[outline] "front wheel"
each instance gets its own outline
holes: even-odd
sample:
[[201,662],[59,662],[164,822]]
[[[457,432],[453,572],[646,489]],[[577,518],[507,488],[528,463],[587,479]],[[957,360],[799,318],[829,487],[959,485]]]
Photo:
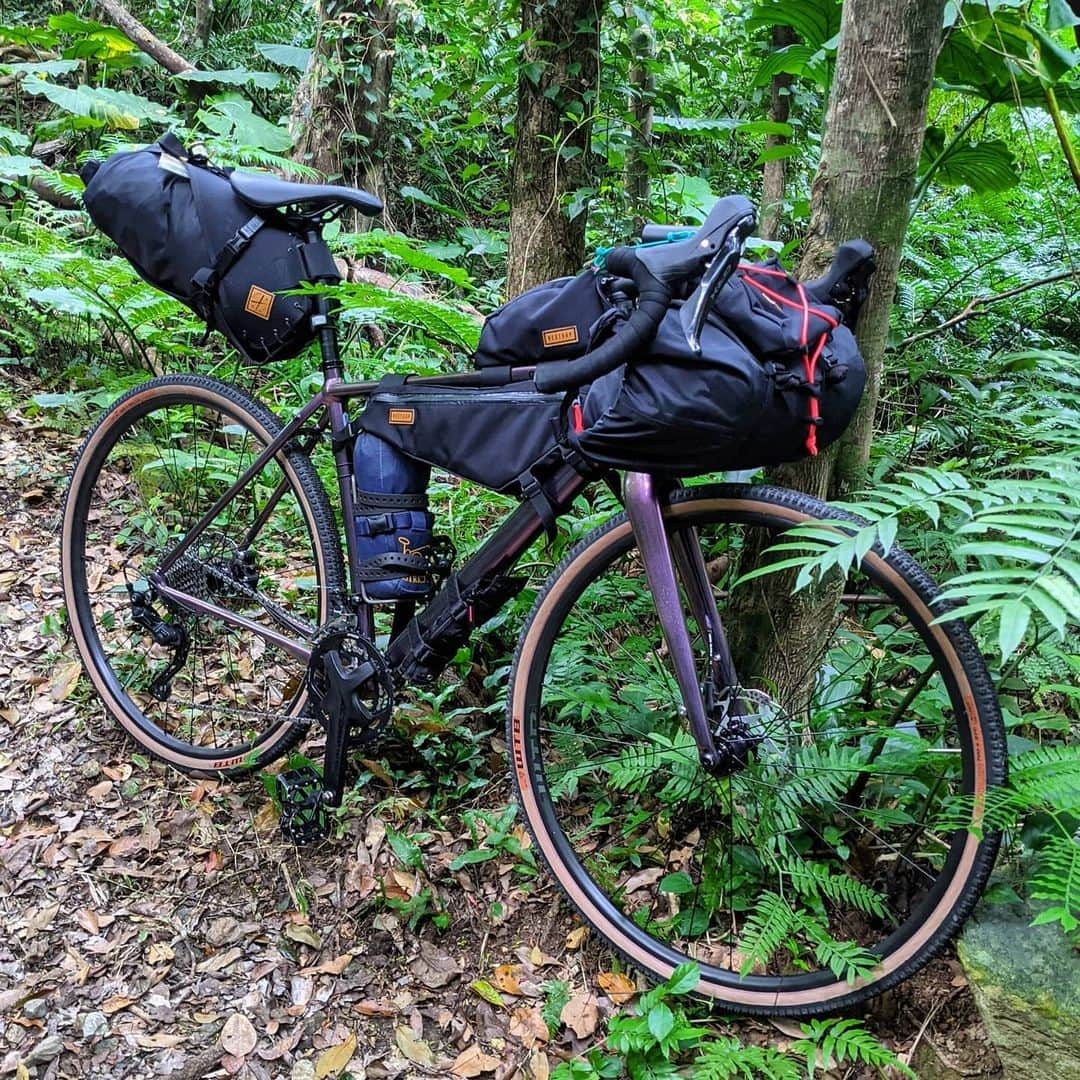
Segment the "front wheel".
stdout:
[[[235,773],[272,762],[301,738],[306,720],[306,664],[279,643],[282,639],[309,640],[341,603],[344,587],[340,541],[324,489],[309,459],[293,444],[275,454],[230,501],[217,505],[282,429],[277,417],[233,386],[205,376],[167,376],[140,385],[119,399],[92,430],[78,456],[64,505],[61,536],[62,584],[74,640],[85,668],[109,712],[150,753],[185,772]],[[168,586],[244,621],[228,621],[160,596],[153,582],[160,573]],[[197,540],[170,565],[166,561],[192,528],[211,514]]]
[[[633,965],[658,980],[689,959],[700,965],[698,992],[745,1014],[814,1015],[850,1006],[893,985],[926,963],[968,916],[991,870],[998,840],[976,829],[987,789],[1005,779],[1005,739],[998,706],[984,665],[967,628],[955,620],[934,625],[936,586],[904,552],[869,553],[832,595],[813,634],[785,640],[780,605],[759,582],[737,584],[785,529],[814,518],[844,516],[804,495],[763,487],[724,487],[679,490],[664,513],[669,535],[699,536],[709,575],[740,673],[744,717],[737,720],[723,695],[711,705],[718,741],[736,734],[750,748],[725,776],[707,774],[699,764],[629,521],[621,514],[577,545],[551,576],[522,635],[511,676],[508,723],[512,768],[524,817],[539,851],[578,911]],[[780,635],[769,647],[784,663],[747,644],[765,625]],[[704,633],[686,614],[701,673],[707,670]]]

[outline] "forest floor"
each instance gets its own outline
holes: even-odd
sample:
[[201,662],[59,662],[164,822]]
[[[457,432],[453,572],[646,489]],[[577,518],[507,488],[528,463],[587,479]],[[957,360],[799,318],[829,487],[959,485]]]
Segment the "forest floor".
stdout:
[[[352,1078],[470,1076],[543,1080],[558,1063],[597,1042],[616,1003],[633,999],[634,981],[613,968],[610,954],[575,921],[547,879],[528,876],[514,859],[497,857],[451,872],[449,863],[471,844],[454,811],[417,838],[423,866],[405,866],[391,850],[395,837],[409,833],[412,803],[373,781],[349,807],[334,838],[314,848],[294,848],[281,840],[274,808],[257,777],[225,784],[185,777],[139,757],[88,690],[60,621],[61,594],[56,542],[63,483],[80,440],[14,407],[0,423],[0,863],[0,1076],[113,1078],[230,1076],[298,1080],[351,1074]],[[926,1077],[995,1077],[1000,1074],[958,962],[950,953],[876,1004],[866,1020],[875,1032]],[[745,1041],[783,1046],[801,1034],[796,1024],[723,1020],[709,1021]],[[469,806],[501,810],[511,798],[501,769],[494,769],[490,786],[469,796]],[[549,1028],[541,1013],[553,979],[568,983],[569,1001]],[[423,890],[450,920],[441,933],[427,916],[410,931],[404,905],[423,914]],[[491,737],[493,766],[506,747]],[[846,1069],[835,1076],[862,1077],[860,1069]]]

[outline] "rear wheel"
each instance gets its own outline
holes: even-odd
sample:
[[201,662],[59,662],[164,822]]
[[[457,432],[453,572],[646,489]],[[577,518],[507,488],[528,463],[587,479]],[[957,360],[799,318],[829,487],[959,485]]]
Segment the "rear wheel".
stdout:
[[[282,754],[303,735],[306,698],[306,663],[259,633],[165,599],[151,581],[164,559],[282,430],[275,416],[231,385],[199,375],[154,379],[123,396],[99,421],[80,451],[65,500],[61,538],[64,593],[74,639],[86,670],[111,715],[150,753],[185,771],[234,772],[264,765]],[[279,452],[216,514],[194,544],[164,574],[168,585],[290,639],[309,640],[339,604],[344,590],[341,550],[327,496],[309,460],[295,446]]]
[[[622,514],[571,550],[540,595],[518,647],[510,688],[509,742],[520,802],[537,847],[579,912],[631,963],[659,980],[687,959],[700,964],[699,992],[747,1013],[809,1015],[849,1006],[883,990],[921,967],[960,926],[987,881],[998,837],[976,835],[983,794],[1005,778],[1004,736],[994,692],[971,636],[958,621],[933,625],[935,586],[905,554],[869,554],[845,581],[836,614],[821,625],[788,694],[754,670],[740,670],[748,716],[736,719],[723,699],[711,707],[718,744],[750,746],[726,775],[708,775],[700,766],[629,523]],[[780,532],[811,517],[840,516],[812,499],[772,488],[696,488],[677,492],[665,514],[668,532],[697,529],[720,610],[739,661],[737,579]],[[703,675],[708,653],[699,627],[686,616]]]

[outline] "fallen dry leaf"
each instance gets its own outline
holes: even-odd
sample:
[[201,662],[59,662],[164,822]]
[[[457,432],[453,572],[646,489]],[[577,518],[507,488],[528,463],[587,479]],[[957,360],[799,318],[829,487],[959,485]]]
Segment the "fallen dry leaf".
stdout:
[[58,671],[51,683],[50,694],[54,702],[61,702],[66,700],[74,690],[82,670],[80,663],[76,662],[66,665]]
[[541,1042],[546,1042],[550,1036],[539,1006],[516,1008],[512,1010],[509,1025],[509,1033],[520,1040],[526,1049],[531,1049]]
[[321,946],[321,939],[317,933],[308,925],[304,924],[289,924],[284,931],[285,936],[295,941],[309,946],[314,949],[319,949]]
[[615,1005],[622,1005],[629,1001],[637,991],[635,983],[626,975],[621,973],[601,972],[598,977],[598,983],[601,988]]
[[575,950],[581,947],[582,944],[589,932],[589,928],[583,925],[575,928],[568,932],[566,939],[566,947],[570,950]]
[[420,944],[420,954],[409,964],[413,974],[430,989],[439,989],[461,974],[462,969],[458,961],[447,953],[441,951],[431,943],[425,941]]
[[424,1041],[416,1037],[410,1027],[403,1025],[398,1025],[395,1029],[395,1041],[399,1049],[407,1058],[415,1063],[429,1067],[434,1066],[435,1060],[434,1055],[429,1045]]
[[396,1015],[398,1011],[397,1007],[391,1002],[383,1000],[378,1001],[370,999],[358,1001],[353,1008],[362,1015],[369,1016],[391,1017]]
[[520,996],[522,992],[517,973],[516,965],[503,964],[496,967],[491,980],[492,984],[499,990],[512,995]]
[[598,1026],[599,1018],[598,1006],[596,997],[592,993],[577,992],[564,1007],[560,1014],[560,1020],[580,1038],[585,1038],[593,1034]]
[[526,1064],[526,1074],[530,1080],[549,1080],[550,1074],[550,1067],[548,1059],[545,1053],[539,1050],[534,1050],[530,1056]]
[[245,1015],[238,1013],[233,1013],[225,1022],[220,1037],[220,1042],[224,1050],[228,1053],[238,1057],[245,1057],[253,1051],[257,1042],[257,1035],[253,1026]]
[[315,1077],[319,1080],[325,1077],[336,1077],[342,1072],[352,1059],[357,1047],[357,1039],[355,1034],[350,1034],[347,1040],[326,1050],[318,1059],[315,1066]]
[[173,950],[169,944],[156,942],[150,945],[147,955],[147,961],[152,965],[172,961],[175,955]]
[[474,1043],[461,1052],[455,1060],[450,1071],[453,1076],[460,1077],[476,1077],[486,1072],[493,1072],[501,1064],[500,1059],[484,1053],[478,1045]]

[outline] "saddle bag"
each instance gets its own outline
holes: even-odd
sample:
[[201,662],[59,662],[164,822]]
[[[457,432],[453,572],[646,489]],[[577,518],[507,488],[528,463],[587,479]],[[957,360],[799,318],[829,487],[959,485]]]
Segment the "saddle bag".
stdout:
[[214,167],[205,157],[189,153],[171,133],[145,149],[119,152],[100,162],[90,162],[83,168],[84,204],[96,226],[112,239],[129,262],[148,283],[187,305],[251,361],[262,363],[294,356],[312,340],[313,297],[282,294],[316,278],[338,280],[334,260],[323,241],[305,242],[274,212],[259,212],[242,201],[229,182],[229,171]]
[[803,287],[772,261],[742,268],[722,289],[702,330],[700,355],[691,353],[679,317],[681,302],[676,300],[665,315],[648,356],[596,379],[574,411],[568,439],[586,458],[600,464],[680,476],[772,466],[814,455],[837,439],[851,422],[865,386],[865,367],[851,331],[842,324],[838,309],[811,301]]
[[475,367],[479,369],[503,365],[516,366],[578,357],[600,342],[620,319],[628,315],[628,301],[620,286],[621,280],[591,269],[576,276],[559,278],[536,286],[496,309],[485,321],[474,357]]
[[496,388],[460,388],[431,385],[410,385],[400,376],[384,377],[357,422],[360,429],[378,437],[416,461],[439,467],[501,493],[520,494],[530,486],[531,467],[559,450],[561,423],[562,395],[541,395],[529,381]]

